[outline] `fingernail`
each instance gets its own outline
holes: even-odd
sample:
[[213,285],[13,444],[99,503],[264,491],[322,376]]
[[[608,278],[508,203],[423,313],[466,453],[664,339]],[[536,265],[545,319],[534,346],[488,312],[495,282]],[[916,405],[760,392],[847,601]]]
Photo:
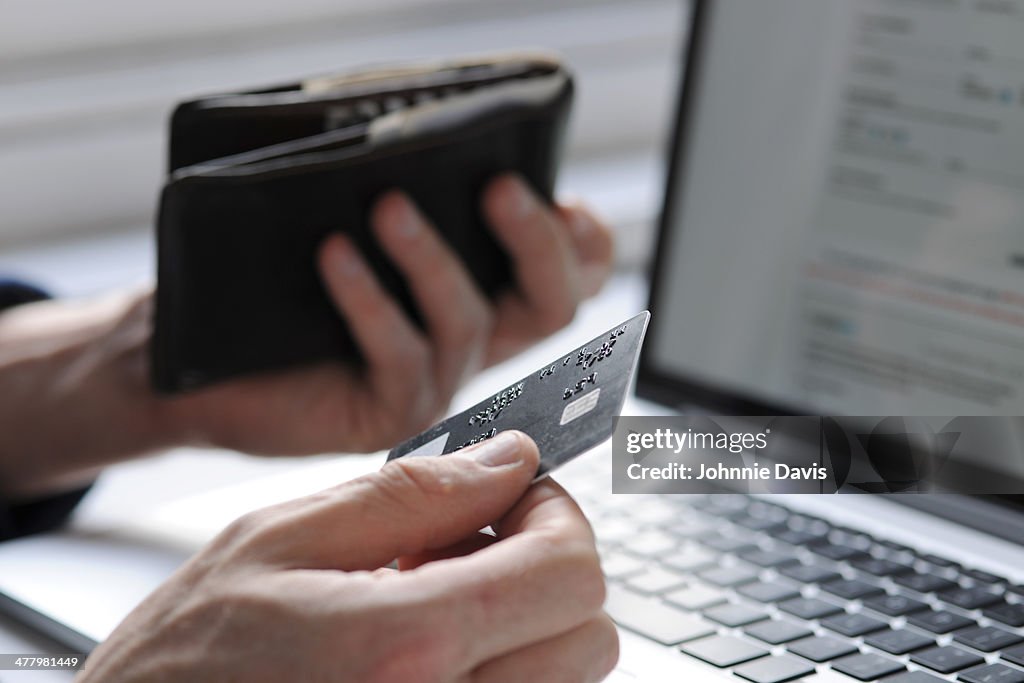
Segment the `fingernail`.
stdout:
[[485,441],[474,447],[467,455],[471,455],[477,462],[487,467],[496,467],[516,464],[523,461],[521,453],[519,437],[510,432],[501,432],[494,437]]
[[524,218],[528,216],[535,210],[536,202],[532,192],[523,181],[516,179],[513,184],[514,188],[510,202],[510,210],[519,218]]
[[571,228],[576,236],[583,237],[590,233],[593,227],[593,226],[589,218],[585,213],[577,211],[573,216],[571,224]]
[[396,208],[393,214],[394,224],[394,231],[400,236],[404,238],[410,238],[416,235],[423,227],[423,222],[410,200],[400,195],[396,203]]
[[354,246],[350,244],[347,240],[343,240],[338,251],[338,270],[342,276],[348,279],[352,279],[361,275],[364,271],[364,267],[361,260],[355,251]]

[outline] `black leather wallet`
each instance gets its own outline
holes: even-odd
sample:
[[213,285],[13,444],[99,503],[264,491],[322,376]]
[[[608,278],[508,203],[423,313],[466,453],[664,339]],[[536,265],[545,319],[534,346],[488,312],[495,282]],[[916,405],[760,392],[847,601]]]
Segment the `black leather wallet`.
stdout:
[[158,218],[158,276],[155,332],[150,349],[153,387],[170,394],[242,374],[332,358],[360,362],[357,349],[324,290],[314,265],[318,245],[331,231],[345,231],[367,258],[380,280],[415,320],[420,320],[406,285],[375,243],[366,220],[374,199],[392,187],[406,191],[461,257],[482,290],[491,297],[512,284],[509,260],[486,228],[480,207],[480,192],[487,181],[504,170],[520,173],[542,197],[551,201],[561,142],[572,99],[572,77],[555,58],[523,52],[507,56],[448,63],[381,68],[340,76],[330,76],[263,90],[211,96],[180,104],[171,116],[170,174],[161,196]]

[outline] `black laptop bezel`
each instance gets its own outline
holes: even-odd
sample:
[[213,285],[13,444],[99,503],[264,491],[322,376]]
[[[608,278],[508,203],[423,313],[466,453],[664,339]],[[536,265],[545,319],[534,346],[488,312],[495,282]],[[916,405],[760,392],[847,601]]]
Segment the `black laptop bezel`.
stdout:
[[[662,287],[669,261],[673,239],[678,237],[672,230],[684,200],[679,181],[688,171],[691,129],[694,123],[702,68],[714,0],[691,0],[682,55],[682,70],[665,165],[666,170],[662,206],[659,216],[654,255],[648,271],[650,286],[648,309],[652,312],[648,333],[649,340],[657,336],[659,303],[665,295]],[[724,415],[799,415],[808,413],[806,408],[767,402],[751,394],[733,391],[690,377],[674,374],[656,366],[652,353],[644,353],[640,360],[636,393],[641,398],[674,407],[691,406]],[[940,496],[896,495],[891,500],[983,530],[1024,545],[1024,516],[1007,524],[1006,511],[1024,513],[1024,494],[1009,496]]]
[[[682,57],[683,64],[666,164],[667,170],[654,254],[648,274],[650,283],[649,310],[657,312],[662,294],[662,281],[665,276],[673,237],[671,228],[682,205],[681,192],[677,191],[679,181],[686,172],[689,158],[689,130],[695,116],[700,73],[713,0],[692,0]],[[637,395],[667,405],[692,404],[724,415],[798,415],[806,412],[795,407],[768,403],[752,395],[728,391],[709,383],[678,375],[670,374],[665,369],[655,367],[651,353],[642,354],[638,375]],[[655,312],[651,319],[648,331],[648,339],[656,338],[659,321]]]

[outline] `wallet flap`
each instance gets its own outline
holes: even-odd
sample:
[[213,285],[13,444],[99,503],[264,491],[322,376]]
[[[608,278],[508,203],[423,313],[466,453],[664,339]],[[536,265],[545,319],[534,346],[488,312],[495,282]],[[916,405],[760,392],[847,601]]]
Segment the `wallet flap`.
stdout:
[[305,165],[343,163],[356,156],[381,153],[410,144],[424,145],[443,144],[445,139],[462,134],[465,130],[506,125],[511,120],[531,118],[541,114],[560,98],[569,95],[570,81],[563,71],[531,79],[507,81],[485,88],[466,91],[413,106],[401,108],[377,117],[368,123],[362,122],[325,132],[191,165],[172,172],[171,182],[194,176],[252,175]]
[[168,158],[171,171],[198,163],[304,138],[333,129],[366,123],[383,114],[510,81],[560,73],[563,78],[569,78],[554,57],[538,52],[521,52],[488,59],[470,59],[415,66],[388,67],[339,75],[320,77],[272,88],[207,96],[179,104],[172,115]]

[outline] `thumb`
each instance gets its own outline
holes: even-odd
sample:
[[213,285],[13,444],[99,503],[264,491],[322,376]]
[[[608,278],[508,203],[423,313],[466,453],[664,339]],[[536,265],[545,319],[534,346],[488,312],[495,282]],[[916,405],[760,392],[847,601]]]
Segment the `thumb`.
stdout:
[[380,471],[326,491],[314,497],[315,502],[299,525],[308,533],[297,534],[295,539],[306,538],[313,547],[296,550],[316,566],[347,570],[377,569],[398,557],[447,547],[499,519],[521,498],[537,471],[539,456],[536,444],[524,433],[507,430],[477,445],[440,457],[415,457],[398,459],[385,465]]

